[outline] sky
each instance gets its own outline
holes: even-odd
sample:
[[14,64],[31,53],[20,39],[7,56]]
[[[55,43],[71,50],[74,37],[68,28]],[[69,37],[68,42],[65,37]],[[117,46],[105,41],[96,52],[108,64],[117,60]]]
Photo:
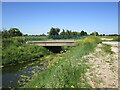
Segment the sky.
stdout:
[[2,5],[2,28],[7,29],[14,28],[14,27],[19,29],[22,33],[27,34],[38,35],[43,33],[47,34],[51,27],[60,28],[62,32],[62,29],[76,31],[81,32],[79,31],[83,30],[89,33],[96,31],[100,33],[101,34],[113,34],[118,33],[118,3],[116,2],[3,2]]

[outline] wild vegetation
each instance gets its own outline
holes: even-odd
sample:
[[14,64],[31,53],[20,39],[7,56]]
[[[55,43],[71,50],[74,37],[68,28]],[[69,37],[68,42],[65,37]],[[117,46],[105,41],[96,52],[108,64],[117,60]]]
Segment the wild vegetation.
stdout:
[[8,38],[16,36],[22,36],[23,35],[21,31],[17,28],[11,28],[8,30],[3,30],[2,33],[2,38]]
[[107,53],[112,54],[115,52],[111,51],[111,45],[105,44],[103,44],[103,47],[101,47],[102,50]]
[[44,41],[48,40],[48,37],[46,36],[24,36],[26,42],[27,41]]
[[66,54],[56,62],[52,63],[51,67],[50,67],[45,71],[40,74],[37,75],[37,77],[34,77],[31,82],[27,85],[24,87],[33,88],[74,88],[89,87],[87,88],[92,87],[87,83],[87,79],[84,76],[84,75],[87,70],[87,68],[89,68],[90,67],[86,65],[85,62],[88,62],[81,57],[84,56],[88,54],[93,51],[96,46],[99,41],[100,43],[100,39],[96,37],[92,38],[94,37],[87,37],[86,39],[82,40],[80,40],[79,45],[77,42],[77,46],[67,51]]
[[3,39],[2,44],[3,45],[2,50],[2,63],[3,65],[8,64],[13,64],[28,60],[30,60],[30,59],[44,56],[50,54],[50,50],[49,52],[46,48],[34,45],[31,45],[25,44],[25,38],[21,37],[10,37],[12,38]]
[[[104,36],[106,35],[101,36],[97,33],[99,32],[92,32],[90,35],[86,34],[88,33],[83,31],[79,32],[74,32],[70,30],[63,30],[60,34],[60,29],[58,28],[51,28],[49,33],[48,34],[50,35],[32,35],[34,36],[28,35],[24,35],[16,28],[11,28],[11,29],[7,31],[7,30],[2,31],[2,38],[3,36],[2,45],[2,64],[4,65],[22,63],[28,61],[32,59],[39,58],[44,56],[46,58],[45,62],[47,61],[48,63],[47,70],[41,73],[42,74],[36,73],[36,76],[33,76],[32,80],[26,85],[23,87],[40,88],[80,88],[87,87],[87,88],[91,87],[84,76],[90,66],[85,64],[86,63],[88,62],[87,59],[84,59],[83,56],[87,55],[93,51],[98,43],[100,43],[102,38],[106,38],[109,40],[102,40],[105,41],[120,41],[120,38],[116,36],[115,37],[111,36]],[[55,60],[50,60],[55,58],[53,57],[48,57],[53,53],[46,49],[46,48],[34,45],[30,45],[25,43],[26,41],[43,40],[50,40],[52,39],[77,39],[80,41],[78,42],[77,42],[75,47],[70,47],[66,46],[61,48],[66,51],[61,51],[61,53],[62,55],[54,61]],[[103,44],[103,48],[102,46],[101,49],[104,50],[104,52],[111,54],[115,53],[111,51],[111,46],[109,45]],[[85,36],[88,35],[87,37]]]
[[113,40],[111,41],[116,41],[120,42],[120,36],[116,36],[118,37],[113,37]]
[[112,41],[120,42],[120,36],[116,36],[118,35],[114,36],[101,36],[103,37],[100,36],[98,37],[102,39],[102,41],[110,41],[114,42]]

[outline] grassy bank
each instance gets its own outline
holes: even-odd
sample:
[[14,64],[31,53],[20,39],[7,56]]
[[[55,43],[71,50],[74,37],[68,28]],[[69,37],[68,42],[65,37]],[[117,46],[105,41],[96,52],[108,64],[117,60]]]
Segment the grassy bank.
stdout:
[[25,44],[25,38],[21,37],[12,37],[14,38],[3,39],[2,44],[2,64],[4,65],[9,64],[13,64],[21,62],[32,59],[33,58],[41,57],[46,55],[50,54],[50,50],[49,52],[46,48],[34,45],[31,45]]
[[114,53],[111,49],[112,46],[107,44],[103,44],[102,43],[103,47],[100,47],[103,51],[109,54],[113,54]]
[[120,36],[117,36],[113,38],[113,42],[114,41],[120,42]]
[[76,43],[77,46],[73,48],[72,48],[67,52],[66,53],[63,57],[59,58],[59,60],[58,61],[53,63],[48,69],[39,75],[39,74],[35,77],[33,77],[32,81],[25,86],[25,87],[30,88],[77,88],[88,87],[86,88],[92,87],[87,83],[87,79],[84,76],[84,75],[87,71],[87,67],[88,68],[90,67],[84,63],[88,61],[86,59],[85,61],[82,57],[88,54],[94,50],[98,42],[99,44],[100,40],[100,39],[96,37],[89,37],[85,38],[86,39],[79,41],[81,42]]

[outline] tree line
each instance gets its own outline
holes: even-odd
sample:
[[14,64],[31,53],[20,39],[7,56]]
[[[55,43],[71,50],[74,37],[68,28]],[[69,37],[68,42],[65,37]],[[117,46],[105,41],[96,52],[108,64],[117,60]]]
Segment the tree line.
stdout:
[[52,27],[48,33],[48,35],[77,35],[86,36],[90,35],[95,36],[120,36],[120,34],[107,34],[109,35],[104,34],[100,34],[97,32],[96,31],[89,34],[86,32],[82,30],[83,31],[77,32],[75,31],[62,29],[62,31],[61,33],[59,28],[54,28]]
[[[62,29],[61,33],[59,28],[53,28],[53,26],[47,34],[50,35],[67,35],[65,36],[70,35],[75,35],[86,36],[90,35],[97,36],[120,36],[119,34],[111,34],[107,35],[103,34],[99,34],[98,32],[93,32],[89,34],[87,32],[83,31],[83,30],[79,32],[75,31]],[[2,38],[6,38],[18,36],[46,36],[44,33],[39,35],[32,35],[24,34],[17,28],[11,28],[8,30],[6,30],[0,31],[1,35],[2,33]]]
[[[52,27],[48,33],[50,35],[76,35],[87,36],[88,35],[87,32],[83,31],[83,30],[79,32],[77,32],[75,31],[62,29],[62,31],[61,33],[59,28],[54,28]],[[98,36],[99,35],[98,32],[93,32],[89,35],[93,35]]]
[[87,34],[88,33],[82,30],[83,31],[79,32],[69,30],[65,30],[63,29],[61,33],[59,28],[54,28],[52,27],[48,33],[50,35],[77,35],[86,36]]

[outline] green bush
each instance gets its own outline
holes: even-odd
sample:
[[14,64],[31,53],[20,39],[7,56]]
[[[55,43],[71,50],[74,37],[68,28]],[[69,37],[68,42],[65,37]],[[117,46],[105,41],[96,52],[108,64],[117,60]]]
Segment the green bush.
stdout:
[[116,36],[115,38],[114,36],[112,41],[116,41],[120,42],[120,36]]
[[102,43],[103,47],[100,47],[103,51],[110,54],[114,54],[115,52],[114,53],[111,49],[112,46],[107,44],[103,44]]
[[19,46],[23,44],[24,42],[25,44],[25,39],[22,37],[14,37],[10,38],[4,39],[2,41],[2,47],[3,49],[8,47],[12,45],[17,46]]
[[50,50],[49,52],[46,48],[34,45],[25,44],[25,42],[24,38],[20,37],[22,38],[15,37],[17,38],[13,37],[15,38],[3,39],[2,58],[2,63],[3,65],[8,64],[17,63],[27,60],[34,58],[39,57],[50,54]]
[[101,42],[101,39],[97,37],[86,37],[86,38],[81,40],[77,42],[76,43],[77,46],[84,46],[81,44],[88,43],[92,43],[97,44]]
[[97,44],[101,42],[101,39],[97,37],[93,36],[95,37],[87,37],[83,40],[86,42],[93,42],[97,43]]

